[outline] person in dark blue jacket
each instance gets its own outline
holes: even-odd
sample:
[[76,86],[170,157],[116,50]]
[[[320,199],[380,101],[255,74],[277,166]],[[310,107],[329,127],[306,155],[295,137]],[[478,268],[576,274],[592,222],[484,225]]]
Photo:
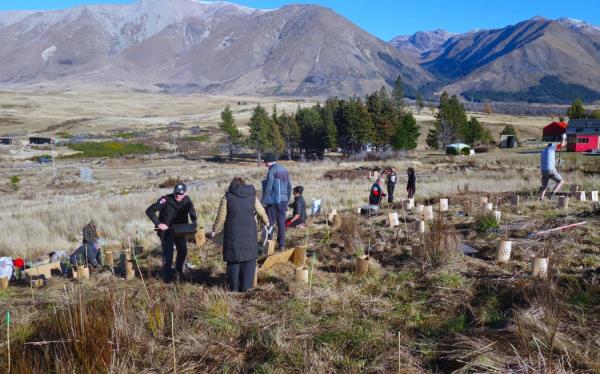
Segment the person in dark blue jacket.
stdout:
[[271,226],[271,231],[270,238],[272,238],[273,227],[277,222],[277,240],[279,250],[285,250],[285,245],[286,215],[288,206],[292,193],[292,182],[288,170],[284,167],[276,162],[277,158],[273,153],[267,153],[264,158],[265,165],[268,169],[267,177],[263,182],[263,193],[261,202],[266,208],[267,213]]

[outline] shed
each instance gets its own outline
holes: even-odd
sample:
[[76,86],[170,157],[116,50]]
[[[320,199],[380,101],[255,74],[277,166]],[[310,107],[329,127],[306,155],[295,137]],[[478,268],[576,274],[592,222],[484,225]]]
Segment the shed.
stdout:
[[567,150],[571,152],[586,152],[600,149],[600,120],[590,119],[578,119],[574,120],[570,120],[566,131],[567,137]]
[[542,140],[545,142],[560,142],[563,134],[566,132],[568,125],[566,122],[558,122],[556,121],[549,124],[543,128],[543,135]]
[[29,143],[33,145],[39,145],[48,144],[52,144],[53,142],[52,138],[36,136],[33,136],[29,137]]
[[516,148],[517,146],[516,136],[515,135],[511,135],[503,134],[505,135],[501,135],[499,147],[502,148]]
[[14,138],[10,137],[0,137],[0,145],[8,145],[15,144],[15,142]]

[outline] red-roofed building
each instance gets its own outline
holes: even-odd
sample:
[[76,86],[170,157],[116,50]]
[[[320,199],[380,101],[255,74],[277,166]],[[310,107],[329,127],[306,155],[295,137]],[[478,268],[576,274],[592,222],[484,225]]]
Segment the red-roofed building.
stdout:
[[596,151],[600,149],[600,120],[588,119],[580,119],[576,120],[570,120],[567,132],[567,148],[569,152],[583,152]]
[[555,122],[557,121],[551,123],[543,128],[543,136],[542,140],[546,142],[560,142],[563,134],[565,134],[568,126],[567,122]]

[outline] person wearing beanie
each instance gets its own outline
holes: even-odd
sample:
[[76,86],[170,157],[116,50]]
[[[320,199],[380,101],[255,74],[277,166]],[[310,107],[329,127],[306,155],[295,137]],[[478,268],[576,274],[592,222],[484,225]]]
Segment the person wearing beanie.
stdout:
[[[189,224],[188,216],[195,226],[197,223],[197,215],[193,204],[187,193],[187,189],[186,185],[182,183],[178,183],[174,188],[173,193],[162,197],[158,201],[147,208],[146,214],[153,223],[161,240],[163,255],[163,266],[162,273],[164,281],[168,283],[173,280],[174,276],[172,265],[174,254],[174,245],[177,251],[175,270],[180,278],[183,274],[183,267],[187,254],[187,243],[185,237],[175,238],[171,226],[175,224]],[[159,213],[157,218],[156,213]]]
[[277,224],[277,240],[279,250],[285,250],[285,244],[286,216],[288,206],[292,193],[292,182],[288,170],[277,162],[276,156],[272,153],[267,153],[264,158],[264,163],[268,170],[266,178],[262,183],[263,191],[261,202],[266,209],[271,227],[269,238],[272,239],[274,225]]

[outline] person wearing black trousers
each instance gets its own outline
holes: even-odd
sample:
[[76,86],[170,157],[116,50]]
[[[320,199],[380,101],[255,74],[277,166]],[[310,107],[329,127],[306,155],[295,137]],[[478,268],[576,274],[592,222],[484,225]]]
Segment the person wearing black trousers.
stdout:
[[388,203],[392,204],[394,199],[394,193],[395,187],[397,180],[397,176],[395,168],[391,167],[389,173],[388,172],[386,183],[387,185]]
[[[162,272],[163,280],[168,283],[172,281],[174,277],[172,266],[174,251],[174,246],[177,250],[176,263],[175,269],[180,278],[183,274],[183,267],[187,254],[187,243],[185,237],[175,238],[171,225],[178,224],[189,224],[188,215],[193,224],[197,224],[197,215],[193,204],[187,193],[187,189],[184,183],[180,183],[175,186],[173,193],[162,197],[158,201],[147,208],[146,214],[154,224],[158,235],[161,239],[163,255],[163,267]],[[157,211],[160,214],[156,216]]]
[[245,292],[252,287],[259,250],[257,228],[255,213],[260,218],[264,225],[269,226],[269,220],[263,207],[257,198],[254,186],[245,184],[244,180],[236,176],[232,181],[225,195],[221,201],[215,222],[210,236],[215,237],[218,230],[223,226],[223,260],[227,262],[226,277],[229,290],[235,292]]
[[408,178],[407,185],[406,189],[408,194],[408,198],[413,198],[415,194],[416,190],[416,179],[415,170],[411,167],[410,166],[407,170],[407,174]]

